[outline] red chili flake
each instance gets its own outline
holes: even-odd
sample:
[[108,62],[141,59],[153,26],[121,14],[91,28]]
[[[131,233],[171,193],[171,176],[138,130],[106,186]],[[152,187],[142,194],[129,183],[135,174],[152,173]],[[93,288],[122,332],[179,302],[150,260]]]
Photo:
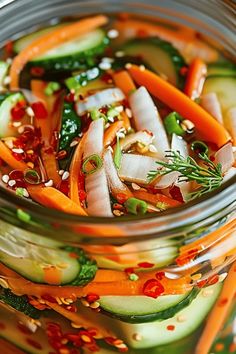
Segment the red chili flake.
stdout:
[[197,286],[200,288],[204,287],[206,285],[213,285],[219,281],[219,275],[215,274],[217,275],[214,275],[208,278],[209,279],[202,280],[198,282],[197,281]]
[[121,204],[117,203],[114,203],[113,205],[113,209],[118,210],[124,210],[124,208]]
[[134,273],[135,271],[135,267],[129,267],[124,269],[125,273],[130,274]]
[[42,299],[48,301],[52,303],[57,303],[56,299],[49,294],[43,294],[41,297]]
[[108,73],[105,73],[101,76],[101,80],[106,83],[108,84],[112,82],[113,82],[112,76]]
[[39,101],[37,102],[32,103],[31,108],[33,109],[35,116],[36,119],[46,119],[48,117],[48,113],[46,108],[42,102]]
[[18,161],[20,161],[24,160],[25,156],[25,153],[18,153],[12,152],[13,157]]
[[182,66],[184,67],[181,67],[179,73],[181,74],[179,75],[186,76],[188,72],[188,67],[186,66]]
[[108,107],[106,106],[102,106],[104,107],[99,108],[99,110],[101,113],[106,115],[108,111]]
[[145,262],[142,262],[138,263],[138,266],[142,268],[151,268],[155,265],[153,263]]
[[226,298],[221,299],[218,303],[218,306],[221,307],[225,306],[228,302],[228,299]]
[[32,76],[41,77],[45,72],[44,68],[40,67],[35,67],[31,68],[30,72]]
[[116,196],[116,198],[118,202],[118,203],[122,204],[126,203],[125,202],[128,198],[128,197],[126,194],[122,193],[118,193]]
[[86,300],[90,303],[92,303],[98,300],[99,299],[99,295],[92,293],[91,293],[86,296]]
[[20,179],[19,180],[24,178],[24,175],[22,171],[18,170],[12,170],[9,174],[9,178],[12,179],[16,180]]
[[150,279],[146,281],[143,287],[143,293],[147,296],[151,297],[156,298],[162,294],[163,294],[164,290],[164,288],[163,286],[158,280],[154,279]]
[[70,252],[69,255],[69,257],[77,259],[79,258],[79,255],[73,252]]
[[161,279],[165,278],[165,272],[161,271],[159,273],[158,271],[155,275],[158,280],[163,280]]
[[65,96],[65,101],[69,103],[73,103],[75,99],[75,95],[72,93],[70,93]]
[[42,348],[41,344],[34,340],[30,338],[26,338],[26,342],[34,348],[37,349],[42,349]]
[[0,330],[2,330],[6,329],[6,328],[5,324],[0,322]]
[[223,350],[224,348],[224,344],[222,343],[217,343],[215,346],[215,351],[219,352]]
[[[12,120],[17,121],[19,121],[24,117],[25,113],[25,107],[24,105],[23,107],[21,102],[18,102],[11,110],[11,116]],[[25,102],[24,103],[25,105]]]
[[212,155],[208,158],[213,162],[215,161],[215,159],[214,155]]
[[59,190],[64,194],[67,196],[68,196],[69,192],[69,181],[67,180],[62,180],[60,183],[60,185]]
[[171,187],[173,188],[170,188],[169,192],[172,198],[182,203],[184,202],[181,192],[179,187],[175,186]]
[[69,311],[69,312],[76,313],[78,310],[77,306],[73,304],[71,305],[65,306],[65,309]]
[[148,36],[148,32],[147,31],[143,29],[139,29],[137,32],[137,37],[140,38],[146,38]]
[[59,161],[60,160],[64,159],[67,155],[67,151],[65,150],[61,150],[57,153],[56,157]]
[[231,343],[229,347],[229,353],[235,353],[236,351],[236,343]]
[[104,339],[106,343],[109,343],[107,344],[113,345],[114,343],[117,339],[118,338],[110,337],[105,337]]
[[87,193],[83,190],[79,190],[78,195],[79,193],[79,198],[81,202],[85,201],[87,197]]
[[173,331],[175,330],[175,326],[173,325],[168,325],[166,328],[168,329],[166,330]]
[[9,57],[13,56],[13,51],[14,53],[13,46],[13,41],[9,40],[11,41],[9,41],[5,44],[4,49],[6,53],[7,56]]
[[198,254],[199,253],[199,249],[195,248],[197,249],[193,249],[187,252],[187,254],[184,254],[176,258],[176,263],[180,266],[184,265],[188,263],[194,259],[195,259],[195,258]]

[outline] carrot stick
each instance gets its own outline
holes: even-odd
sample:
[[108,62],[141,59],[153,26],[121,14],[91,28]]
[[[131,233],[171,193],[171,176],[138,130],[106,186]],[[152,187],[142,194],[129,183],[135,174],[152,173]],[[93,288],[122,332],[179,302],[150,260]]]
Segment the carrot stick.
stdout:
[[188,70],[188,72],[186,82],[184,89],[184,93],[188,96],[193,100],[200,97],[203,87],[207,73],[207,67],[205,63],[202,59],[198,58],[195,58],[192,62]]
[[104,147],[107,147],[113,143],[116,137],[116,133],[123,127],[124,127],[124,122],[122,120],[118,120],[110,125],[105,131],[104,136]]
[[82,162],[82,158],[83,152],[84,142],[86,139],[87,134],[84,134],[79,144],[77,145],[70,167],[69,185],[70,187],[69,192],[69,196],[72,201],[81,206],[81,202],[79,196],[79,188],[78,181],[80,173]]
[[171,198],[161,194],[153,194],[143,191],[138,190],[134,190],[133,193],[136,198],[140,199],[155,205],[159,203],[163,204],[164,207],[168,208],[175,207],[181,205],[181,203]]
[[131,75],[138,84],[146,87],[148,91],[171,108],[176,111],[184,117],[190,120],[195,124],[196,128],[206,141],[214,142],[219,148],[232,139],[226,129],[220,124],[208,113],[196,103],[175,87],[170,84],[157,75],[146,69],[144,71],[135,65],[131,65],[129,69],[128,69]]
[[14,156],[13,156],[11,151],[0,139],[0,158],[4,161],[13,169],[24,171],[29,168],[26,163],[16,160]]
[[106,24],[108,20],[106,16],[100,15],[80,20],[72,24],[63,26],[41,36],[30,44],[16,56],[13,60],[10,70],[10,79],[11,77],[10,88],[13,89],[17,89],[19,86],[19,78],[20,74],[26,63],[34,58],[39,56],[51,49],[75,38],[87,33],[92,30],[96,28]]
[[116,72],[113,75],[113,80],[115,84],[116,87],[120,88],[121,91],[128,97],[130,93],[134,91],[136,88],[135,84],[134,84],[133,80],[127,71],[123,70],[122,71]]
[[123,121],[124,127],[125,128],[127,132],[129,132],[131,128],[130,120],[125,111],[124,111],[122,112],[121,113],[121,117]]
[[28,186],[27,189],[32,199],[37,202],[47,207],[56,209],[62,211],[66,213],[80,215],[87,215],[83,208],[79,205],[75,203],[65,195],[61,192],[55,188],[51,187],[43,187],[42,185],[39,185],[35,186]]
[[52,149],[48,148],[42,148],[41,151],[41,155],[43,163],[44,166],[47,174],[48,179],[54,180],[53,181],[55,186],[57,186],[60,184],[61,180],[61,179],[58,173],[58,164],[56,159],[56,155],[54,151]]
[[119,32],[119,38],[124,40],[133,37],[143,37],[156,36],[171,43],[183,54],[186,59],[192,59],[197,56],[201,57],[204,61],[209,62],[213,62],[217,60],[219,56],[218,52],[207,44],[196,37],[196,33],[183,30],[170,29],[164,26],[159,25],[132,19],[129,19],[125,21],[116,21],[113,25]]
[[218,333],[221,329],[226,319],[230,309],[230,307],[233,303],[236,291],[235,289],[236,279],[236,262],[234,262],[230,269],[227,277],[224,282],[223,288],[219,297],[216,303],[207,320],[207,322],[199,341],[196,348],[195,354],[208,354],[215,339]]

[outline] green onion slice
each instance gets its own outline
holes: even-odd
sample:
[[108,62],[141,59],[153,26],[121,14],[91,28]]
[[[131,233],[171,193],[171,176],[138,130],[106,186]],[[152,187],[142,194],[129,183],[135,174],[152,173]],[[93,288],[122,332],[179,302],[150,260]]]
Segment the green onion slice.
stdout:
[[165,117],[164,121],[164,125],[166,130],[169,135],[174,134],[174,133],[181,136],[185,134],[185,130],[182,128],[180,124],[183,119],[177,112],[173,112],[171,113]]
[[54,94],[54,92],[58,91],[61,87],[61,85],[57,82],[49,82],[47,86],[44,91],[47,96],[50,96]]
[[127,200],[124,204],[128,212],[135,215],[140,214],[145,214],[147,211],[148,205],[145,201],[132,197],[128,199]]
[[195,152],[197,155],[201,155],[203,154],[208,155],[209,149],[207,145],[203,142],[201,141],[197,141],[197,140],[193,142],[192,142],[191,146],[191,150]]
[[88,158],[87,157],[83,163],[82,168],[82,172],[87,175],[88,175],[92,174],[96,172],[102,167],[103,163],[103,162],[100,156],[96,154],[92,154],[94,155],[90,155]]
[[26,170],[24,173],[24,179],[27,183],[32,184],[37,184],[41,183],[41,179],[37,171],[35,170]]

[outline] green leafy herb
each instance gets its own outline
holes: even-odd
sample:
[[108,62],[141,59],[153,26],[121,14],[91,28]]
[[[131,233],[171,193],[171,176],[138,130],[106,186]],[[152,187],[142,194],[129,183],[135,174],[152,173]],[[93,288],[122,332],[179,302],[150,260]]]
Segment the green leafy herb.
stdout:
[[157,163],[163,167],[162,169],[158,169],[155,171],[150,171],[147,177],[150,182],[158,176],[164,175],[168,174],[173,171],[178,171],[180,174],[179,179],[178,177],[179,182],[188,181],[195,181],[199,185],[199,189],[194,192],[189,194],[189,200],[194,199],[217,188],[221,185],[223,178],[222,173],[221,164],[215,165],[208,157],[206,153],[199,153],[199,158],[203,161],[203,165],[200,165],[191,157],[184,158],[179,152],[169,151],[166,156],[169,160],[169,162],[163,162],[158,161]]
[[87,175],[93,174],[101,168],[103,164],[102,160],[100,156],[96,154],[92,154],[94,155],[90,155],[88,158],[87,157],[83,163],[82,168],[83,173]]

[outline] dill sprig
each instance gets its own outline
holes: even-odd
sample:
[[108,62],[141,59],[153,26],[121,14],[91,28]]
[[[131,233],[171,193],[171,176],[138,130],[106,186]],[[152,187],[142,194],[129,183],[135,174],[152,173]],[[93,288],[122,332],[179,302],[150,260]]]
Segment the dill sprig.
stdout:
[[199,165],[193,158],[189,156],[185,158],[177,151],[167,151],[166,157],[170,162],[157,161],[156,163],[163,167],[154,171],[150,171],[147,177],[150,183],[158,176],[169,174],[170,172],[177,171],[180,173],[178,180],[179,182],[190,181],[195,181],[200,187],[194,192],[189,194],[188,199],[191,200],[201,196],[217,188],[221,185],[223,178],[222,173],[222,169],[221,164],[215,165],[209,158],[206,153],[198,154],[199,158],[203,161],[203,165]]

